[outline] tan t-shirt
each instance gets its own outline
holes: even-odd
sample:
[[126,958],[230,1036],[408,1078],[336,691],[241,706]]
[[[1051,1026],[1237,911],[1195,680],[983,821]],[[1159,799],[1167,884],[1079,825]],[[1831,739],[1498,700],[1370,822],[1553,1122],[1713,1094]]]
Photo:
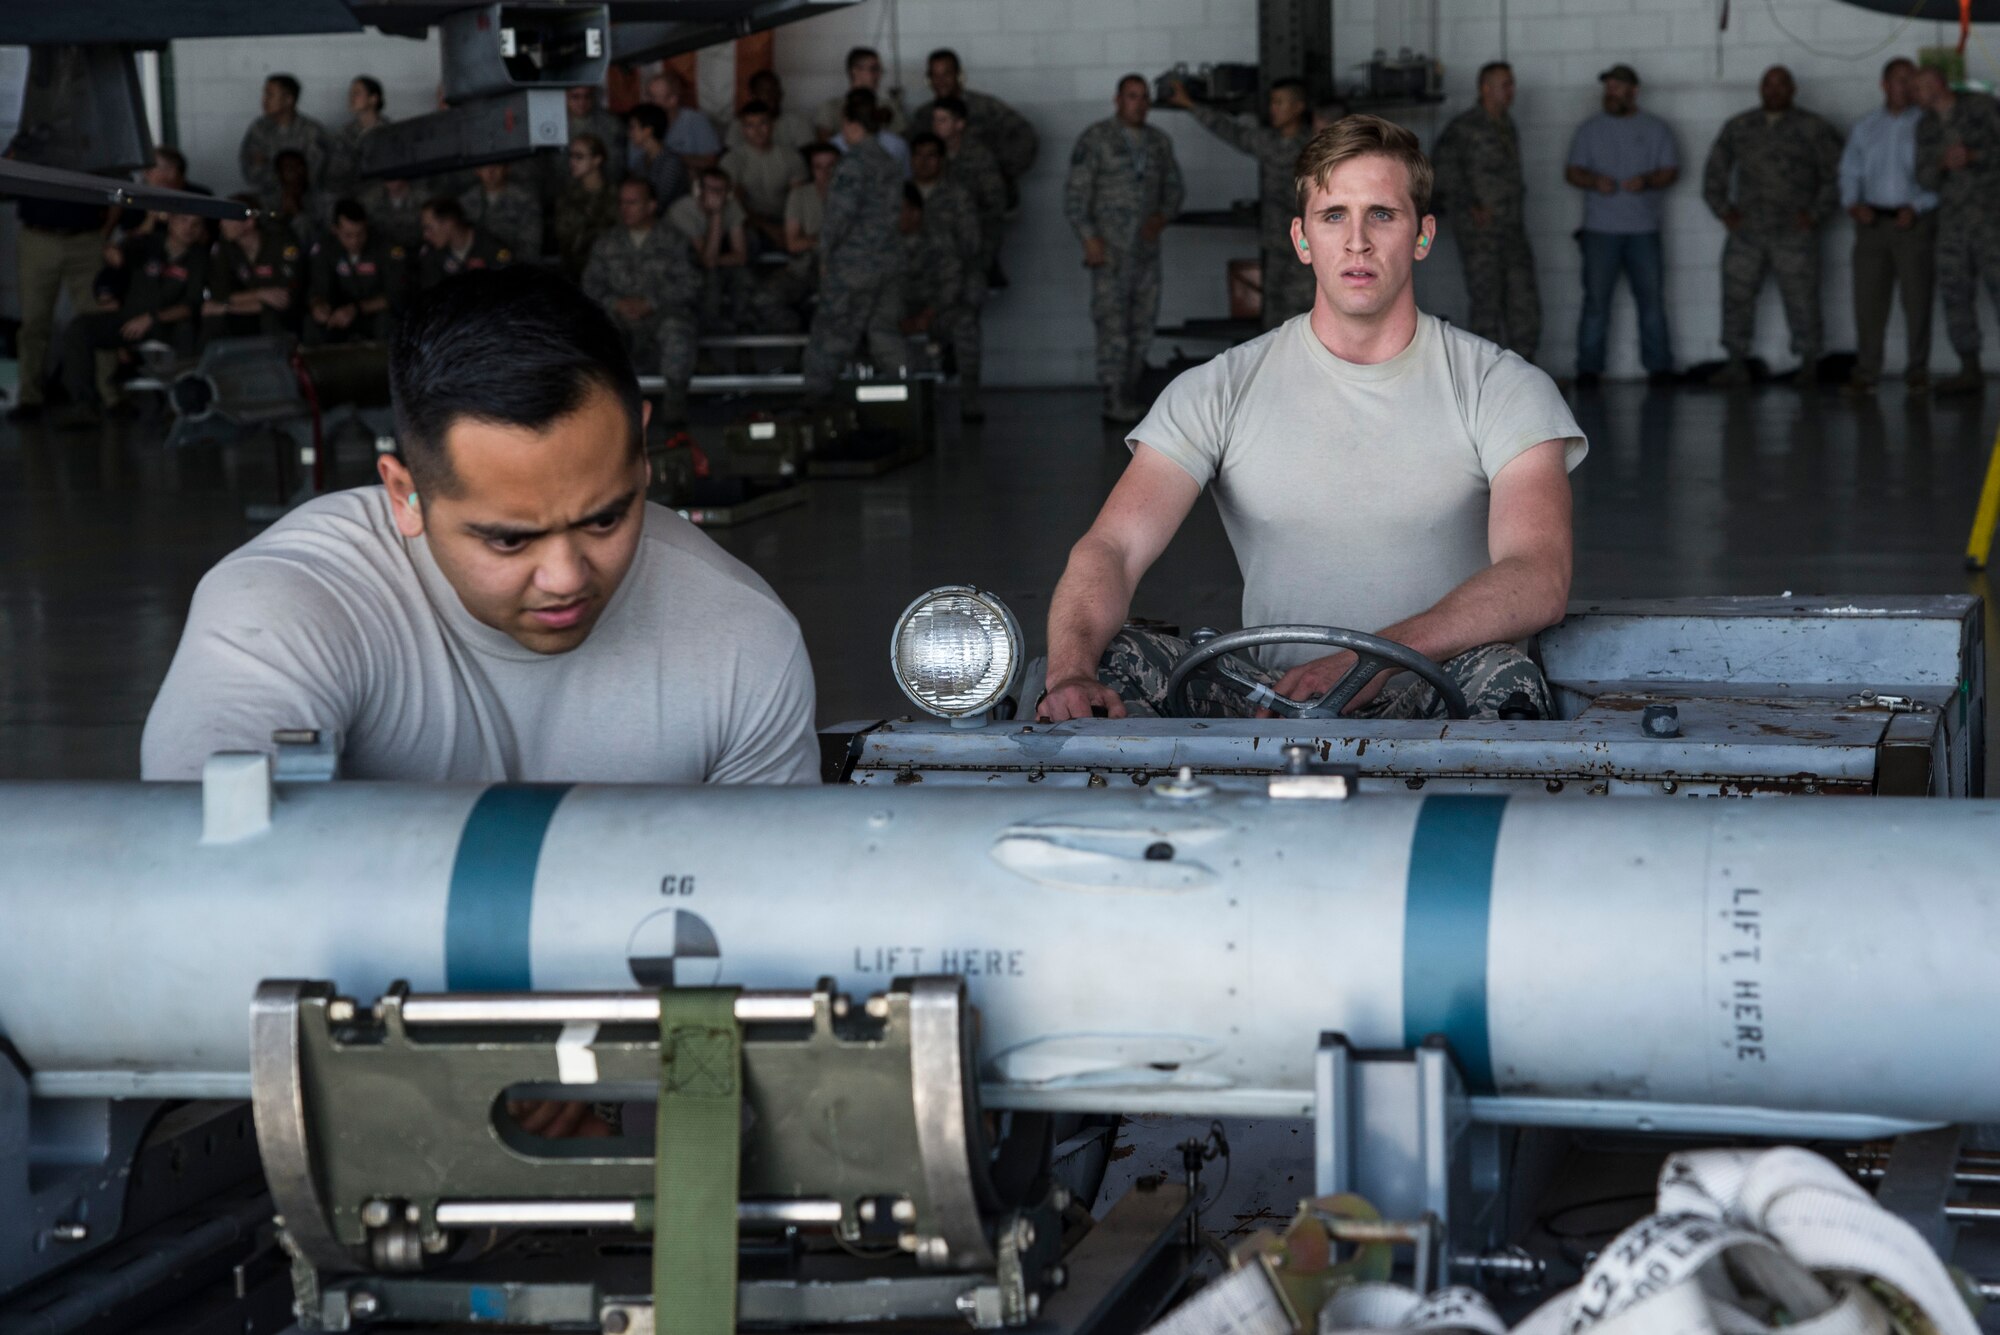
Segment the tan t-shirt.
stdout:
[[821,229],[824,209],[824,203],[812,182],[806,181],[793,187],[788,193],[785,204],[784,218],[787,223],[795,223],[805,235],[816,238]]
[[807,176],[804,161],[797,152],[774,147],[762,153],[747,146],[732,148],[724,154],[719,165],[741,189],[750,211],[765,218],[781,218],[790,187]]
[[215,566],[200,583],[175,657],[147,720],[142,742],[143,778],[197,779],[208,756],[222,750],[270,750],[273,730],[295,728],[333,729],[342,737],[342,777],[375,780],[699,783],[814,783],[818,768],[813,677],[797,623],[762,579],[674,512],[648,503],[638,554],[587,640],[568,653],[539,655],[473,618],[437,568],[425,539],[406,540],[395,527],[382,487],[326,495],[303,505]]
[[[1516,354],[1424,314],[1409,347],[1387,362],[1365,366],[1339,360],[1313,334],[1307,314],[1299,317],[1174,379],[1127,441],[1155,448],[1212,492],[1244,577],[1243,626],[1306,622],[1374,632],[1426,610],[1489,563],[1487,526],[1490,480],[1517,456],[1544,440],[1563,439],[1570,469],[1583,459],[1588,444],[1552,379]],[[1266,652],[1265,664],[1284,668],[1323,655],[1323,649],[1287,646]]]
[[[698,250],[706,239],[710,216],[701,207],[697,199],[691,194],[682,196],[668,208],[665,215],[666,221],[685,234]],[[721,212],[723,231],[723,248],[727,250],[731,231],[745,222],[746,215],[741,205],[732,198],[725,202]]]

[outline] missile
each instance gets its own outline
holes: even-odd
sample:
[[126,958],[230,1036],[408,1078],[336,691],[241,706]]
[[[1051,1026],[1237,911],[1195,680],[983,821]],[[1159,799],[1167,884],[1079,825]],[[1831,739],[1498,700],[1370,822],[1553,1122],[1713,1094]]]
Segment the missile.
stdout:
[[1247,794],[1184,779],[1085,794],[1032,787],[862,789],[273,784],[262,756],[215,759],[203,784],[0,785],[0,1030],[44,1097],[247,1097],[250,997],[267,977],[330,979],[364,1004],[400,978],[419,991],[622,989],[721,984],[796,989],[827,975],[858,996],[908,974],[961,973],[981,1014],[981,1080],[990,1106],[1287,1117],[1311,1111],[1318,1036],[1336,1030],[1359,1048],[1404,1048],[1443,1034],[1464,1077],[1476,1118],[1532,1124],[1854,1137],[1943,1122],[2000,1122],[2000,976],[1989,955],[2000,934],[2000,805],[1936,800],[1592,801],[1371,792],[1331,801],[1310,783]]

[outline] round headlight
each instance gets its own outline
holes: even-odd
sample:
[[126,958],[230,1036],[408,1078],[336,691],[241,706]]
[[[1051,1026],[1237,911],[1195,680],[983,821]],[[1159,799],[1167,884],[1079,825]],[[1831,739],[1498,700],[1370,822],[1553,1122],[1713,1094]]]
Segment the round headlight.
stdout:
[[912,702],[927,712],[949,719],[965,718],[988,711],[1005,696],[1020,671],[1022,642],[1018,625],[1011,611],[997,598],[970,586],[950,585],[933,590],[917,598],[898,619],[891,643],[892,667],[899,686]]

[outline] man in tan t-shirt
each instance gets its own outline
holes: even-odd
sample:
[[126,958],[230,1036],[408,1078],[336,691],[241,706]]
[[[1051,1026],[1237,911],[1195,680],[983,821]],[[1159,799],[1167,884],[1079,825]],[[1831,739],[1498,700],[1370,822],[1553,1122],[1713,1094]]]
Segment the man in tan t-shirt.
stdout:
[[[1412,133],[1371,116],[1350,116],[1316,135],[1301,156],[1293,247],[1316,279],[1313,310],[1177,378],[1127,440],[1134,456],[1088,533],[1076,544],[1050,606],[1047,690],[1036,711],[1042,721],[1163,712],[1166,681],[1188,642],[1125,625],[1134,589],[1209,484],[1245,578],[1244,624],[1323,624],[1379,634],[1440,663],[1476,715],[1551,716],[1546,681],[1518,644],[1564,616],[1573,559],[1567,470],[1583,458],[1586,442],[1552,381],[1525,360],[1418,311],[1411,276],[1432,245],[1431,171]],[[1269,690],[1292,701],[1319,700],[1356,669],[1355,654],[1292,645],[1241,667],[1263,685],[1252,692],[1204,681],[1196,701],[1207,713],[1246,716]],[[1373,717],[1434,716],[1444,709],[1432,686],[1382,670],[1369,678],[1347,709]]]
[[213,568],[199,585],[177,653],[146,722],[140,768],[145,779],[196,779],[214,751],[270,750],[275,729],[316,729],[336,737],[346,778],[407,781],[815,783],[818,769],[812,672],[796,622],[763,580],[680,516],[646,501],[645,408],[621,335],[601,308],[557,272],[526,266],[452,276],[412,302],[387,354],[399,453],[377,460],[383,485],[330,494],[303,505]]

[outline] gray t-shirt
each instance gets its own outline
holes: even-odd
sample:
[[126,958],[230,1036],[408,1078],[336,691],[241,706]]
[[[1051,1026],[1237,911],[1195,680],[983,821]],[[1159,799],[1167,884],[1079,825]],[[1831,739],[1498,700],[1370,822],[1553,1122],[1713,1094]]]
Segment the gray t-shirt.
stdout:
[[1623,189],[1623,182],[1632,177],[1680,165],[1672,133],[1665,120],[1640,110],[1620,118],[1601,112],[1581,123],[1573,139],[1566,165],[1583,167],[1611,178],[1620,185],[1616,193],[1585,192],[1583,230],[1624,234],[1656,232],[1661,228],[1666,192],[1654,188],[1632,193]]
[[796,622],[764,581],[682,517],[648,503],[638,555],[586,641],[566,654],[537,654],[472,617],[435,564],[425,539],[406,540],[395,528],[384,489],[372,486],[312,500],[218,563],[200,582],[172,665],[149,714],[142,742],[141,775],[148,780],[197,779],[209,754],[224,750],[269,750],[274,729],[336,729],[343,739],[342,777],[380,780],[701,783],[814,783],[818,767],[812,672]]
[[[1365,366],[1339,360],[1314,336],[1307,313],[1176,378],[1127,440],[1153,447],[1212,490],[1244,579],[1243,625],[1309,622],[1374,632],[1428,609],[1490,563],[1487,534],[1490,481],[1507,463],[1542,441],[1563,439],[1569,468],[1583,459],[1588,444],[1551,378],[1516,354],[1424,314],[1409,346],[1387,362]],[[1269,666],[1287,667],[1324,655],[1311,647],[1284,647],[1262,656]]]

